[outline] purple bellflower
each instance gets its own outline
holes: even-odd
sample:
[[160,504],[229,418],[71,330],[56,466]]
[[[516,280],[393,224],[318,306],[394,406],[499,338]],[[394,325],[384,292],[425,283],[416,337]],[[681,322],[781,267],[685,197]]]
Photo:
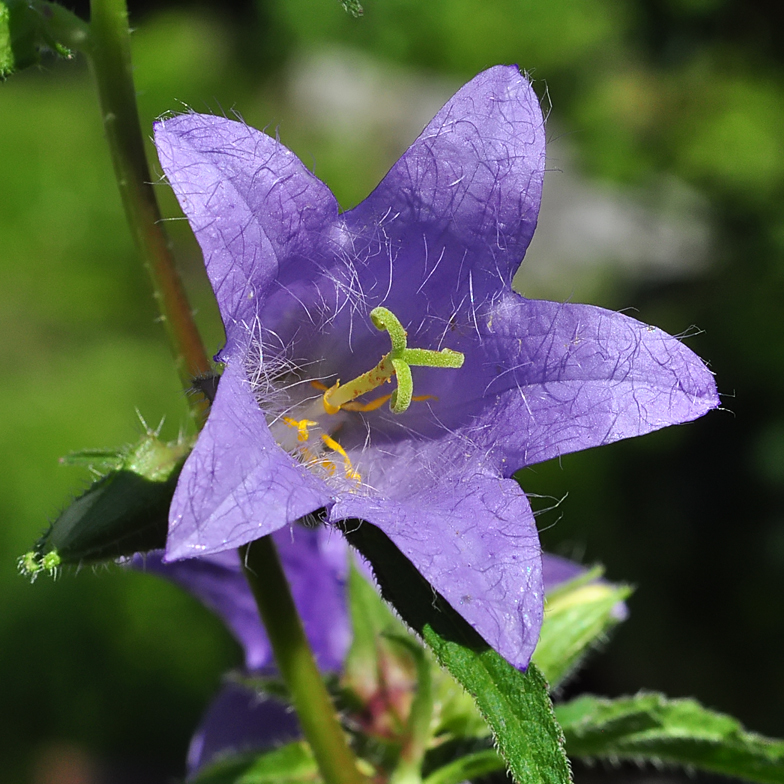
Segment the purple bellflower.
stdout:
[[[319,509],[327,525],[362,519],[379,527],[445,599],[512,665],[526,668],[536,643],[543,614],[541,551],[530,505],[512,474],[520,468],[561,455],[697,418],[719,403],[713,378],[700,359],[671,336],[621,314],[585,305],[528,300],[512,291],[511,281],[535,229],[545,167],[545,137],[541,109],[528,81],[515,66],[498,66],[483,72],[456,93],[366,200],[343,214],[330,190],[278,141],[243,124],[218,117],[189,114],[159,122],[155,131],[161,164],[200,243],[226,330],[226,343],[216,359],[226,365],[208,421],[182,472],[171,508],[166,559],[175,560],[221,552],[274,532]],[[378,405],[396,385],[390,406]],[[442,367],[430,356],[446,350]]]

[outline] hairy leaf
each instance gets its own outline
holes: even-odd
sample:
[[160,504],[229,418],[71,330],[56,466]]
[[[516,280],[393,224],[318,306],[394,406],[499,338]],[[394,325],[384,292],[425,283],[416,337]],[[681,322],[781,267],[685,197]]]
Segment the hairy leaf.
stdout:
[[784,784],[784,741],[770,739],[748,732],[733,717],[707,710],[692,699],[671,700],[659,694],[640,694],[635,696],[611,700],[588,696],[557,706],[556,713],[565,733],[567,750],[572,757],[625,759],[682,765],[766,784]]

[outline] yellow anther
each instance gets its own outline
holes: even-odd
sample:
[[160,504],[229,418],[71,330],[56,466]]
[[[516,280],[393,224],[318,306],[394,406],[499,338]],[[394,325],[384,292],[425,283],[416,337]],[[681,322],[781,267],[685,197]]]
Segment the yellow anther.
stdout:
[[301,420],[297,420],[289,417],[282,417],[283,421],[287,426],[297,429],[297,437],[299,442],[307,442],[309,439],[309,432],[308,428],[318,426],[318,423],[314,421],[305,419]]
[[354,470],[349,457],[346,452],[340,444],[326,434],[322,434],[321,438],[328,447],[342,456],[344,460],[345,477],[353,481],[361,481],[361,477],[359,473]]
[[334,406],[329,400],[328,397],[338,389],[340,385],[340,381],[338,380],[335,385],[324,392],[322,399],[324,409],[327,414],[333,415],[338,413],[341,409],[341,405]]
[[319,467],[325,470],[329,476],[333,476],[336,469],[336,464],[323,456],[318,456],[315,454],[307,447],[303,447],[299,449],[299,454],[306,466],[310,468]]
[[[375,399],[367,403],[362,403],[354,401],[345,404],[340,408],[343,410],[358,412],[368,412],[376,410],[382,406],[385,402],[389,401],[392,395],[388,394]],[[412,401],[417,402],[421,402],[427,400],[438,400],[438,396],[433,395],[412,396]]]
[[316,460],[316,465],[320,466],[326,470],[327,474],[331,477],[335,474],[336,468],[335,463],[323,457]]
[[366,403],[361,403],[357,401],[353,401],[343,404],[342,409],[349,411],[364,412],[368,412],[376,410],[391,398],[391,394],[388,394],[375,399]]

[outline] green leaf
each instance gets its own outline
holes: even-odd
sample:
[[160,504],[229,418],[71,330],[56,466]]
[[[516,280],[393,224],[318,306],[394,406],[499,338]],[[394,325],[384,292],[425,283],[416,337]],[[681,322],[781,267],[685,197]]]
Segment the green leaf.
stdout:
[[545,679],[533,664],[525,673],[515,669],[483,640],[424,579],[415,568],[380,530],[367,522],[347,521],[344,529],[350,542],[370,561],[384,597],[393,604],[403,618],[425,641],[434,652],[438,660],[473,697],[480,711],[491,728],[498,746],[518,784],[560,784],[571,781],[569,765],[564,752],[562,734],[554,716]]
[[206,767],[194,778],[189,780],[191,784],[313,784],[321,781],[317,765],[309,746],[300,741],[285,745],[272,751],[261,754],[242,755],[222,760]]
[[539,641],[532,660],[542,671],[554,690],[579,664],[591,648],[603,641],[608,633],[622,619],[615,608],[632,593],[629,587],[594,581],[601,574],[600,570],[592,571],[562,586],[547,595],[545,603],[545,617]]
[[564,730],[568,752],[572,757],[622,759],[682,765],[766,784],[784,784],[784,741],[770,739],[748,732],[732,717],[705,709],[692,699],[669,700],[661,694],[643,694],[612,700],[588,696],[557,706],[556,714]]
[[[30,552],[20,558],[19,565],[22,572],[33,578],[43,571],[54,572],[61,564],[79,564],[119,558],[165,546],[168,523],[168,511],[181,469],[191,445],[184,442],[164,443],[152,432],[148,432],[134,447],[123,451],[94,453],[95,462],[105,466],[121,460],[120,464],[98,480],[62,512]],[[83,452],[76,460],[82,460],[87,456]]]

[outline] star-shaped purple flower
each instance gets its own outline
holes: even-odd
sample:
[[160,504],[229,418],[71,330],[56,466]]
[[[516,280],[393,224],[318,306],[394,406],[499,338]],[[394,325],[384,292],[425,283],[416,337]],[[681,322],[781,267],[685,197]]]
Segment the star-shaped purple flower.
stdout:
[[[226,364],[208,422],[181,475],[171,510],[167,558],[172,560],[219,552],[262,537],[320,509],[329,525],[356,518],[378,526],[461,615],[514,666],[526,667],[537,640],[543,603],[540,547],[530,505],[511,474],[536,462],[696,418],[718,404],[714,380],[700,359],[674,338],[626,316],[590,306],[527,300],[512,291],[510,283],[531,239],[537,219],[545,165],[543,120],[536,96],[518,68],[497,66],[479,75],[453,96],[366,201],[342,214],[331,192],[276,140],[241,123],[217,117],[190,114],[159,122],[155,135],[161,162],[201,245],[226,329],[226,344],[216,359]],[[462,368],[413,367],[416,400],[401,414],[385,406],[372,409],[372,393],[330,415],[321,390],[357,377],[374,367],[389,349],[389,336],[374,327],[369,314],[380,305],[393,313],[406,330],[409,347],[462,352]]]

